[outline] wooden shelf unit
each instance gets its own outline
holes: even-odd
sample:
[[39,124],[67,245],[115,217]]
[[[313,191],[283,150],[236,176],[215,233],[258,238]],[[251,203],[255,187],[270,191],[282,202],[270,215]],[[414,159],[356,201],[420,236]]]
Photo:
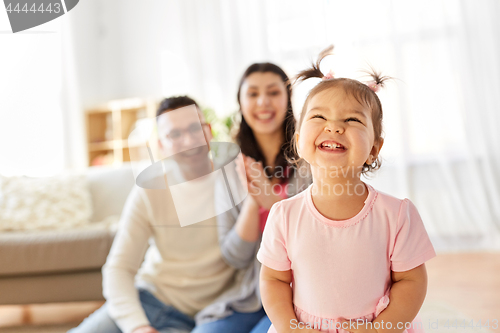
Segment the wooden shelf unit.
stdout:
[[129,99],[113,100],[95,108],[90,109],[86,111],[86,117],[88,162],[88,166],[110,164],[119,165],[130,160],[127,139],[137,120],[143,118],[151,118],[155,117],[157,104],[153,99],[130,98]]

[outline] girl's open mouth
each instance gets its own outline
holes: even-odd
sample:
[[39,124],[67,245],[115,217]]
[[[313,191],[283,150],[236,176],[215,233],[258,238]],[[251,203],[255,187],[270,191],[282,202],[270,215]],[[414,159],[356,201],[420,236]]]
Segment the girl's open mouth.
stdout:
[[319,149],[326,152],[330,152],[341,153],[346,151],[347,149],[341,144],[337,142],[328,140],[329,141],[324,141],[319,145],[318,146]]

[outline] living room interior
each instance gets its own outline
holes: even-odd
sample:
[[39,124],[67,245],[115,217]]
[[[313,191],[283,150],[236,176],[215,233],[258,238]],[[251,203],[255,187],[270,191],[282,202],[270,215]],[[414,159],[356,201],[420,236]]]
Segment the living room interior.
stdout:
[[[135,183],[130,135],[145,119],[153,119],[162,98],[187,94],[197,100],[211,126],[215,141],[230,143],[239,120],[238,81],[247,66],[258,61],[279,64],[291,78],[308,65],[321,50],[334,44],[334,55],[323,65],[340,77],[359,78],[371,67],[392,78],[378,95],[384,106],[385,143],[381,153],[383,165],[373,177],[362,180],[399,198],[410,198],[418,208],[438,257],[427,262],[428,290],[421,312],[427,332],[500,332],[500,136],[497,129],[500,125],[500,4],[497,0],[353,1],[328,0],[300,1],[153,0],[145,2],[126,0],[82,0],[66,15],[20,33],[11,33],[7,13],[0,10],[0,213],[0,332],[11,333],[37,332],[60,333],[74,327],[104,303],[101,268],[106,261],[127,197]],[[313,83],[306,82],[293,86],[292,104],[297,117]]]

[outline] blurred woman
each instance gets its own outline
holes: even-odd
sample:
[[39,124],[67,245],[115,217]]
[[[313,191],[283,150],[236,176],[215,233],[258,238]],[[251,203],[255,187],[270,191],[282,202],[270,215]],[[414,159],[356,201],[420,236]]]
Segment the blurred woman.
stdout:
[[[235,138],[241,149],[243,155],[244,165],[238,165],[240,176],[249,193],[245,200],[238,206],[224,214],[218,216],[219,240],[223,256],[229,265],[239,269],[239,287],[224,295],[219,305],[226,307],[232,314],[226,318],[199,325],[193,333],[237,332],[266,333],[271,324],[262,306],[258,283],[261,264],[256,260],[256,254],[259,248],[262,234],[271,206],[275,203],[296,194],[306,188],[310,182],[309,177],[303,177],[298,170],[292,167],[287,158],[295,159],[295,156],[289,156],[290,146],[295,128],[295,122],[291,102],[291,85],[288,77],[280,67],[270,63],[256,63],[247,68],[240,81],[237,98],[240,107],[241,121]],[[197,315],[199,320],[205,315],[203,311]]]

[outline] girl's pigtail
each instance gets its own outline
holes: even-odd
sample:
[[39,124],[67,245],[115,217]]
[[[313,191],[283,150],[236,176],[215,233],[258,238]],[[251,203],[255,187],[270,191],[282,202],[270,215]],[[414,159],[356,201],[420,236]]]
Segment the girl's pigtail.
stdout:
[[392,77],[386,76],[382,76],[381,72],[377,72],[372,66],[370,66],[370,70],[364,71],[366,73],[373,79],[365,84],[370,88],[370,89],[376,93],[380,90],[379,89],[384,87],[387,80],[392,79]]
[[[332,45],[323,50],[319,55],[316,63],[313,63],[311,68],[302,71],[298,73],[295,77],[294,84],[301,81],[304,81],[310,78],[319,78],[323,79],[325,76],[320,70],[320,64],[323,59],[327,56],[331,55],[333,50],[333,45]],[[330,76],[327,78],[333,78],[333,73],[328,73],[326,76]]]

